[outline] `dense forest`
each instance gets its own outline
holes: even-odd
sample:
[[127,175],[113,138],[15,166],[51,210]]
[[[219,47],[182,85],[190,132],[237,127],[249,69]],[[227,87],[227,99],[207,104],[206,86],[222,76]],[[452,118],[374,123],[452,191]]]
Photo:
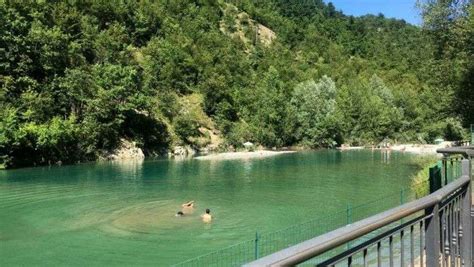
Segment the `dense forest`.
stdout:
[[14,1],[0,0],[0,156],[5,167],[12,167],[93,160],[118,147],[125,141],[133,142],[148,155],[161,154],[178,145],[200,148],[218,144],[214,149],[239,148],[246,140],[267,147],[301,146],[310,148],[333,147],[342,144],[376,144],[385,139],[394,142],[430,142],[439,137],[454,140],[462,139],[469,124],[474,123],[474,7],[467,1],[445,1],[425,0],[418,4],[424,20],[422,27],[411,25],[402,20],[384,18],[383,14],[358,17],[344,15],[332,4],[321,1],[184,0],[128,1]]

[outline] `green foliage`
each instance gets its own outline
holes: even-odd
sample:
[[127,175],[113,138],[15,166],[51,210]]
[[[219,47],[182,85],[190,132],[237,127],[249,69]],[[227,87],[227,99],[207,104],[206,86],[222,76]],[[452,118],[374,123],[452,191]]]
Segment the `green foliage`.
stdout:
[[330,147],[342,143],[376,143],[384,139],[430,141],[436,138],[459,139],[463,134],[462,126],[473,122],[474,18],[472,5],[463,5],[456,1],[424,1],[425,28],[421,29],[403,21],[370,15],[359,17],[345,16],[335,6],[321,1],[257,1],[245,0],[213,1],[101,1],[89,0],[84,2],[72,1],[0,1],[0,156],[7,167],[96,159],[98,151],[113,150],[124,139],[134,141],[148,154],[166,150],[172,145],[185,143],[198,147],[210,143],[209,131],[220,132],[226,144],[239,146],[248,141],[268,147],[293,145],[297,144],[310,147]]
[[196,120],[189,116],[180,116],[175,119],[174,125],[175,131],[179,137],[183,140],[187,142],[189,142],[188,138],[191,137],[195,137],[199,135],[199,125]]
[[435,49],[434,59],[430,67],[432,72],[436,77],[436,81],[439,85],[450,88],[454,105],[448,105],[448,110],[452,113],[460,115],[464,126],[467,127],[474,122],[474,97],[472,97],[474,90],[473,74],[474,64],[474,4],[470,1],[460,1],[450,0],[446,1],[420,0],[418,5],[421,7],[423,18],[423,27],[428,37],[430,37]]
[[304,145],[311,147],[328,147],[336,145],[336,137],[339,132],[337,121],[335,117],[336,99],[336,85],[329,77],[323,76],[318,83],[311,80],[297,85],[293,93],[290,103],[296,121],[295,138]]
[[396,105],[395,98],[390,88],[387,87],[380,78],[375,75],[366,83],[356,84],[350,87],[344,87],[338,100],[338,109],[342,116],[343,123],[346,134],[345,134],[347,141],[355,144],[368,143],[376,144],[386,138],[395,139],[400,132],[403,122],[402,108]]

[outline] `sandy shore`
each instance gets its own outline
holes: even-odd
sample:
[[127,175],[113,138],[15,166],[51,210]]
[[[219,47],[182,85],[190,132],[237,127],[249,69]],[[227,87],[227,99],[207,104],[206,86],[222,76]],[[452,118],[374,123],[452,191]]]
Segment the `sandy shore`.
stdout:
[[390,150],[399,151],[417,154],[437,154],[436,150],[442,148],[444,148],[452,146],[452,142],[444,142],[442,143],[437,145],[427,144],[422,145],[416,144],[404,144],[396,145],[392,146],[389,148]]
[[[404,152],[416,154],[437,154],[436,150],[441,148],[452,147],[454,143],[446,141],[439,144],[402,144],[390,145],[389,147],[381,148],[376,148],[376,150],[387,150]],[[337,150],[352,150],[367,149],[371,149],[370,147],[352,146],[342,146]]]
[[297,151],[277,151],[263,150],[259,150],[261,151],[245,152],[231,152],[221,153],[195,157],[195,159],[202,160],[227,160],[242,159],[263,158],[270,157],[282,154],[293,153]]
[[[219,153],[200,156],[195,157],[195,159],[200,160],[227,160],[244,159],[263,158],[275,156],[277,155],[297,152],[295,151],[280,151],[262,150],[257,151],[249,152],[233,152]],[[398,151],[417,154],[437,154],[436,149],[443,148],[452,146],[452,142],[444,142],[438,145],[424,144],[425,145],[417,144],[403,144],[393,145],[389,147],[383,149],[387,150]],[[341,150],[355,150],[364,149],[364,147],[353,147],[347,146],[342,148],[338,148]]]

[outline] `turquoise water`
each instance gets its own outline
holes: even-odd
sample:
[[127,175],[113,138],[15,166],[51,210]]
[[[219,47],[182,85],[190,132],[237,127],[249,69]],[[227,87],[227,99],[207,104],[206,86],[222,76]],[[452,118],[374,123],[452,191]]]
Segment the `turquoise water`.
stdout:
[[[34,168],[0,171],[0,266],[21,265],[72,265],[76,266],[131,265],[151,265],[166,266],[246,240],[253,239],[255,232],[268,233],[313,218],[325,218],[331,214],[345,210],[348,204],[355,206],[388,195],[397,195],[401,188],[409,187],[410,177],[416,170],[409,163],[410,155],[393,152],[389,154],[379,151],[317,151],[286,154],[263,159],[218,161],[182,160],[149,160],[142,162],[103,163],[56,167]],[[187,200],[196,200],[196,208],[193,214],[180,218],[173,216]],[[211,224],[203,224],[198,217],[208,207],[215,218]]]

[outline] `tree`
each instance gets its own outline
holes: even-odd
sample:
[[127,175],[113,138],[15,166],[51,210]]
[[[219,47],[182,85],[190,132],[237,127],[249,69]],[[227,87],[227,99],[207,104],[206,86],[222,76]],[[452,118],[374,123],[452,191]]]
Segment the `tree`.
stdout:
[[458,1],[452,0],[444,1],[426,0],[422,1],[420,0],[418,4],[421,9],[423,17],[423,26],[426,32],[432,37],[431,40],[437,49],[433,63],[434,72],[438,75],[437,85],[441,87],[446,87],[451,89],[449,93],[453,96],[450,102],[445,106],[451,107],[451,115],[457,113],[461,114],[465,126],[474,123],[474,110],[473,106],[474,102],[472,95],[474,92],[474,86],[472,80],[474,53],[474,4],[470,1],[466,0]]
[[328,76],[323,76],[317,83],[313,80],[308,81],[298,84],[295,88],[290,102],[294,113],[297,124],[295,131],[295,138],[305,145],[312,147],[318,147],[322,146],[327,147],[335,146],[338,127],[335,117],[336,99],[337,90],[334,82]]

